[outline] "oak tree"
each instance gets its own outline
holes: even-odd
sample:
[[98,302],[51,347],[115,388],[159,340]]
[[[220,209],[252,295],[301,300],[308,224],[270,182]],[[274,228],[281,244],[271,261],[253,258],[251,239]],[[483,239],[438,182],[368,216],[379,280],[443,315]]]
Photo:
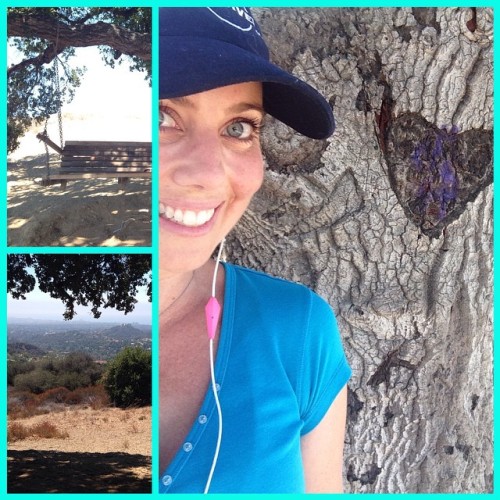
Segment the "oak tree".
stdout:
[[151,74],[151,8],[105,8],[101,7],[83,8],[37,8],[17,8],[8,8],[7,17],[8,42],[21,54],[21,60],[8,68],[8,151],[12,152],[18,147],[20,138],[33,123],[38,124],[59,109],[64,102],[69,102],[80,83],[84,71],[73,58],[76,47],[98,46],[105,63],[111,67],[123,63],[128,64],[131,70],[144,71],[148,80]]
[[64,319],[71,320],[76,314],[75,305],[89,306],[94,317],[99,319],[103,308],[114,308],[127,314],[134,310],[139,287],[146,286],[148,298],[151,302],[152,291],[151,274],[151,256],[138,254],[38,254],[34,255],[24,254],[8,254],[7,259],[7,290],[14,299],[26,299],[26,294],[34,290],[36,283],[41,291],[48,294],[52,297],[61,300],[65,306]]

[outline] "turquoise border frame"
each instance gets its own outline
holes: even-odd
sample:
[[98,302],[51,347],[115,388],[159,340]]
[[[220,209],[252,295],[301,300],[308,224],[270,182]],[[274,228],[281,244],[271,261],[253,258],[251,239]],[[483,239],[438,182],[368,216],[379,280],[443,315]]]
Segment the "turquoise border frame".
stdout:
[[[158,308],[157,299],[158,295],[157,262],[158,222],[152,221],[152,237],[151,246],[131,247],[7,247],[7,210],[6,206],[7,192],[7,182],[0,183],[2,200],[2,214],[0,218],[0,258],[2,262],[0,278],[5,299],[1,303],[2,331],[5,335],[2,352],[0,356],[1,383],[6,387],[7,377],[6,321],[7,317],[6,270],[6,259],[8,254],[27,253],[50,254],[76,253],[95,254],[110,254],[114,253],[131,254],[151,254],[153,266],[152,341],[153,352],[157,352],[158,330]],[[8,7],[27,7],[82,6],[95,7],[105,5],[109,7],[133,6],[153,8],[152,40],[157,39],[157,11],[153,1],[138,0],[134,1],[113,1],[107,2],[87,0],[79,2],[74,0],[45,2],[33,0],[8,2],[1,9],[0,33],[5,41],[7,37],[6,12]],[[157,456],[155,449],[156,441],[153,437],[158,434],[155,428],[158,424],[157,403],[157,392],[158,368],[157,357],[153,356],[152,377],[152,432],[153,457]],[[3,458],[7,456],[7,427],[6,423],[7,407],[6,390],[0,398],[0,409],[2,417],[2,434],[1,449]],[[38,497],[43,494],[7,494],[7,461],[3,460],[0,475],[0,496],[5,495],[9,498],[23,498]],[[153,141],[152,207],[158,206],[157,181],[158,162],[157,144],[152,133]],[[106,493],[73,494],[63,493],[57,494],[57,498],[92,497],[109,496]],[[7,156],[6,145],[7,130],[6,120],[2,120],[2,150],[5,160]],[[154,63],[152,69],[153,74],[151,91],[153,96],[157,95],[155,75],[157,71]],[[4,72],[1,78],[2,95],[7,96],[6,76]],[[156,117],[154,111],[150,129],[154,132],[158,117],[156,109]],[[134,494],[132,498],[152,498],[152,493]],[[4,69],[7,65],[5,48],[0,56]],[[5,97],[2,102],[4,115],[7,116],[7,105]],[[112,496],[127,498],[130,494],[118,493]],[[6,160],[3,169],[3,179],[7,178]],[[153,464],[153,479],[157,475]],[[158,60],[154,57],[153,62]]]
[[[6,297],[6,244],[7,230],[6,225],[7,209],[6,205],[7,193],[7,170],[6,166],[7,152],[7,124],[5,119],[0,121],[1,133],[2,140],[0,150],[3,158],[5,158],[3,171],[3,180],[0,184],[1,215],[0,216],[0,260],[2,263],[0,266],[0,284],[2,296]],[[2,338],[2,348],[0,354],[0,387],[7,388],[7,330],[6,309],[7,299],[0,301],[0,315]],[[5,390],[0,398],[0,420],[2,426],[0,452],[2,457],[7,457],[7,391]],[[0,80],[2,96],[6,96],[1,101],[2,116],[7,117],[7,93],[6,76],[4,72]],[[1,8],[0,31],[0,39],[6,40],[6,8]],[[0,494],[5,492],[2,479],[7,479],[7,460],[2,460],[0,486]],[[0,52],[0,66],[6,68],[6,51],[5,49]]]
[[[6,294],[6,255],[12,253],[151,253],[153,265],[153,302],[152,306],[153,352],[158,352],[158,227],[156,222],[152,224],[152,247],[6,247],[6,205],[7,185],[5,181],[0,184],[0,193],[3,209],[0,218],[0,258],[3,263],[0,269],[0,279],[2,290]],[[158,95],[158,87],[157,76],[158,72],[157,29],[157,6],[233,6],[235,2],[172,1],[162,0],[111,1],[107,2],[87,0],[79,1],[40,1],[34,0],[16,1],[12,0],[1,6],[0,35],[6,40],[6,8],[13,7],[94,6],[106,5],[110,7],[133,6],[153,8],[153,25],[152,34],[153,44],[152,87],[153,103]],[[410,1],[363,0],[340,1],[332,0],[308,2],[304,0],[300,1],[277,1],[271,2],[264,0],[259,2],[254,1],[242,2],[251,7],[330,7],[349,8],[356,7],[373,8],[396,7],[470,7],[473,2],[460,0]],[[153,404],[152,408],[153,456],[153,494],[134,494],[133,498],[146,498],[159,497],[157,484],[158,470],[156,457],[158,456],[158,423],[159,419],[158,398],[158,359],[153,355]],[[158,111],[153,104],[152,121],[153,139],[153,164],[152,207],[158,206],[158,143],[154,133],[158,117]],[[0,305],[1,317],[5,326],[2,330],[5,335],[3,351],[0,355],[0,382],[6,388],[6,299]],[[464,495],[468,498],[490,496],[492,494],[362,494],[364,496],[398,496],[403,495],[407,498],[417,498],[434,496],[455,498]],[[0,399],[0,409],[4,423],[3,428],[1,450],[5,458],[7,452],[6,437],[6,391]],[[6,494],[6,484],[7,462],[3,461],[2,469],[0,473],[0,494]],[[477,7],[489,7],[494,9],[494,32],[496,33],[498,26],[494,1],[473,3]],[[95,497],[106,496],[110,494],[57,494],[57,498]],[[1,151],[6,153],[6,120],[1,120],[2,142]],[[9,494],[8,498],[22,498],[39,497],[39,494]],[[6,96],[6,78],[4,73],[0,80],[3,96]],[[495,64],[494,69],[494,89],[495,95],[500,88],[496,78],[497,72]],[[496,244],[497,222],[494,218],[494,258],[496,253]],[[494,133],[494,152],[498,151],[500,139]],[[6,50],[2,50],[0,58],[4,68],[6,67]],[[173,495],[184,499],[194,498],[200,495]],[[2,102],[3,116],[7,114],[6,99]],[[498,44],[494,43],[494,61],[498,56]],[[494,126],[498,124],[496,114],[497,106],[494,104]],[[494,349],[494,360],[498,357],[499,351],[495,342]],[[252,498],[261,495],[236,495],[240,498]],[[494,478],[494,491],[498,491],[497,484],[498,472]],[[494,206],[494,213],[497,213],[498,201],[495,195]],[[273,498],[290,498],[290,495],[273,495]],[[130,494],[113,494],[113,498],[118,497],[128,497]],[[495,369],[494,374],[494,385],[499,379]],[[494,456],[496,459],[498,446],[495,441]],[[4,180],[7,174],[5,161],[3,169]],[[224,499],[233,495],[214,495]],[[494,170],[494,184],[498,180],[498,176]],[[498,272],[494,267],[494,283]],[[494,398],[494,415],[496,408],[496,398]],[[496,324],[496,315],[494,310],[494,324]],[[494,425],[494,436],[498,427]]]

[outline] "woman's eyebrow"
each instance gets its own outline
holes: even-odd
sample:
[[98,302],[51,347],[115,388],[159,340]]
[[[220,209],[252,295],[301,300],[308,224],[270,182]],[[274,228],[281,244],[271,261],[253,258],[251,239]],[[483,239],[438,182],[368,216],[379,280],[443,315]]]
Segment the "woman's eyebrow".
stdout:
[[182,97],[174,97],[166,99],[174,103],[180,104],[184,106],[193,108],[194,104],[189,98],[185,96],[180,96]]
[[[230,113],[238,113],[246,111],[253,110],[258,112],[263,115],[266,115],[262,105],[257,102],[239,102],[235,104],[228,107],[226,111]],[[189,99],[189,96],[183,96],[179,97],[174,97],[165,99],[175,104],[190,108],[196,108],[196,104],[193,100]]]
[[232,112],[236,112],[236,113],[250,110],[254,110],[260,112],[264,116],[265,112],[261,104],[248,102],[241,102],[243,103],[238,103],[229,107],[226,111]]

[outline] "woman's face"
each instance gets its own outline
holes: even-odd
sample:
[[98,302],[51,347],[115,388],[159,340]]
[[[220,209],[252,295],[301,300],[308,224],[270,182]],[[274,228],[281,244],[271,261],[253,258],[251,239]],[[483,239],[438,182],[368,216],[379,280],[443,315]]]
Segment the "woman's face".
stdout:
[[160,100],[160,134],[159,147],[160,169],[160,242],[161,268],[173,272],[185,272],[200,267],[209,259],[216,246],[230,231],[245,211],[252,197],[261,185],[263,178],[263,163],[259,139],[259,129],[263,120],[262,87],[260,83],[251,82],[224,87],[180,98]]

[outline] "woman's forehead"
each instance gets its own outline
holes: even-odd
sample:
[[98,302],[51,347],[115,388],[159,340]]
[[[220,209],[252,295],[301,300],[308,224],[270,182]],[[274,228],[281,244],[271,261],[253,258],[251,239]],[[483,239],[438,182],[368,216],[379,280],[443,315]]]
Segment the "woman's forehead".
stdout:
[[252,109],[260,112],[264,114],[262,94],[262,84],[258,82],[250,82],[248,83],[236,84],[209,90],[200,93],[160,100],[160,104],[171,103],[181,107],[195,109],[209,102],[215,107],[224,108],[230,111],[240,112]]

